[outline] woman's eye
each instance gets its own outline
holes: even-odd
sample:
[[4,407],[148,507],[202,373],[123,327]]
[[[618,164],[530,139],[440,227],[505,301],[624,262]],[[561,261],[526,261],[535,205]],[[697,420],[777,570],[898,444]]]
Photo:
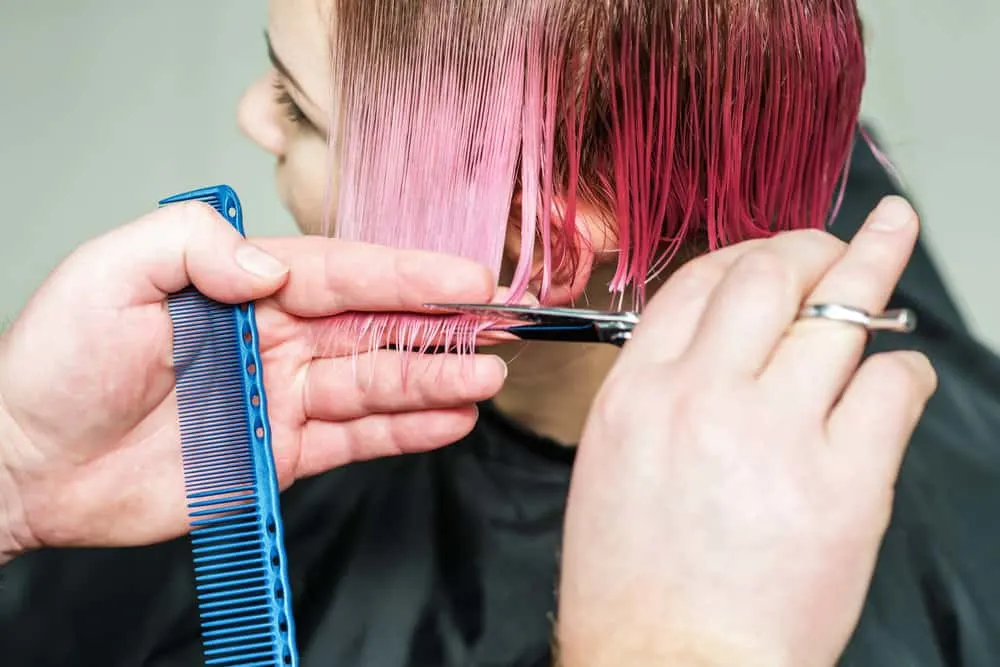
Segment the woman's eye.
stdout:
[[283,110],[286,116],[292,123],[306,127],[312,127],[311,122],[299,106],[292,98],[287,89],[279,78],[275,78],[274,83],[276,98],[276,102]]

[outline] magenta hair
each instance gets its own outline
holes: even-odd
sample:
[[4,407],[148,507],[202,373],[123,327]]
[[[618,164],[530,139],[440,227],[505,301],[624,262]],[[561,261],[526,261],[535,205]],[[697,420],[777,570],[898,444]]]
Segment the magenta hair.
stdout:
[[[513,302],[532,289],[545,302],[554,281],[571,269],[581,242],[580,204],[600,213],[620,250],[610,291],[623,295],[631,288],[634,308],[643,307],[646,282],[671,267],[681,249],[699,243],[707,250],[792,229],[823,227],[836,212],[856,127],[866,70],[861,29],[855,0],[628,0],[611,4],[603,0],[336,0],[331,48],[339,106],[331,142],[336,188],[330,200],[328,231],[340,238],[455,254],[484,263],[500,280],[509,235],[519,233],[517,261],[507,268]],[[481,325],[470,320],[389,314],[346,318],[339,324],[375,343],[408,346],[430,339],[470,350]]]

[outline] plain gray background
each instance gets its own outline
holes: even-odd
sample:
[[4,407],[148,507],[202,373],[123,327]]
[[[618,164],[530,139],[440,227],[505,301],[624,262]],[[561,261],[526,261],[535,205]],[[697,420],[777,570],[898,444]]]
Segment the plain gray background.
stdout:
[[[266,20],[266,0],[173,0],[159,3],[112,0],[25,2],[0,0],[0,279],[0,317],[12,317],[53,266],[78,243],[151,210],[159,198],[183,190],[224,181],[234,186],[244,201],[250,235],[292,234],[296,230],[277,200],[271,180],[272,160],[242,137],[235,125],[234,107],[244,87],[267,66],[262,35]],[[1000,0],[860,0],[867,26],[870,72],[865,101],[865,118],[874,121],[923,216],[926,233],[957,296],[986,341],[1000,348],[1000,310],[994,297],[1000,278],[996,247],[1000,234],[992,196],[998,187],[1000,76],[995,68],[1000,56]]]

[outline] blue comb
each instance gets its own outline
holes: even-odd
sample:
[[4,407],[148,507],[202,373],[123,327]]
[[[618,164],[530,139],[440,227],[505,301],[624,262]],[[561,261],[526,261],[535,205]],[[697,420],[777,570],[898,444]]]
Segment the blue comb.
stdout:
[[[201,624],[204,660],[206,666],[275,667],[298,664],[276,475],[253,303],[236,306],[216,303],[190,287],[169,297],[168,306],[174,329],[174,360],[185,486],[190,520],[196,591]],[[183,201],[201,201],[212,206],[243,235],[242,208],[236,193],[226,185],[186,192],[160,201],[160,207]]]

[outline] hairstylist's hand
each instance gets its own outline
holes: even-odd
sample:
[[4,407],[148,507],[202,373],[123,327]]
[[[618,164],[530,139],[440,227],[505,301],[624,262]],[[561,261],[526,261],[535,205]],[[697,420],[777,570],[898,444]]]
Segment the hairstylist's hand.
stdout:
[[0,342],[0,553],[44,546],[145,544],[177,536],[187,531],[172,362],[172,329],[165,299],[192,282],[205,295],[228,304],[257,300],[263,368],[281,485],[352,461],[446,445],[467,433],[475,425],[475,402],[492,396],[501,387],[506,369],[497,357],[414,356],[406,384],[402,383],[397,352],[380,351],[373,373],[368,355],[359,357],[357,375],[352,370],[353,341],[331,340],[325,317],[346,310],[415,310],[427,301],[489,301],[494,288],[487,269],[463,260],[429,253],[406,252],[315,237],[246,241],[210,208],[190,203],[164,208],[79,248],[50,276]]
[[883,309],[914,247],[918,226],[915,213],[902,200],[886,199],[849,246],[821,232],[795,232],[713,253],[682,268],[656,295],[593,406],[576,462],[565,536],[558,631],[565,667],[672,665],[676,667],[829,667],[835,664],[857,623],[890,513],[895,481],[905,446],[937,381],[926,358],[913,352],[880,353],[858,366],[867,334],[859,327],[826,320],[794,321],[803,302],[846,304],[877,313]]

